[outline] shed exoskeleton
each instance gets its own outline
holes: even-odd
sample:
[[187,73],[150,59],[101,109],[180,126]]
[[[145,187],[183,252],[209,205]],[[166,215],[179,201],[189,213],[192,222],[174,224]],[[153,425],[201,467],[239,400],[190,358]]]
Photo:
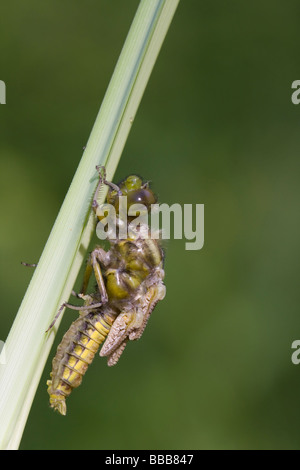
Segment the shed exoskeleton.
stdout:
[[[67,303],[63,304],[49,328],[53,326],[58,316],[65,307],[73,308],[80,311],[78,319],[73,322],[61,341],[52,363],[51,380],[47,381],[51,407],[65,415],[66,411],[66,398],[72,390],[80,385],[83,376],[102,343],[104,343],[100,351],[100,356],[105,356],[109,366],[116,365],[128,341],[140,339],[156,303],[164,298],[166,290],[164,283],[164,271],[163,267],[164,255],[159,239],[145,238],[141,233],[150,233],[150,227],[140,224],[124,239],[119,238],[117,233],[116,238],[109,240],[110,248],[107,252],[99,245],[89,255],[80,296],[84,301],[84,307],[75,307]],[[117,229],[123,222],[119,213],[120,196],[127,196],[127,210],[135,203],[143,204],[149,212],[151,205],[157,202],[148,182],[144,183],[137,175],[131,175],[118,185],[107,181],[104,167],[97,167],[99,179],[92,206],[100,221],[104,217],[98,213],[97,197],[101,186],[105,183],[109,187],[106,202],[112,205],[116,212]],[[86,295],[89,279],[93,272],[97,283],[96,292]]]

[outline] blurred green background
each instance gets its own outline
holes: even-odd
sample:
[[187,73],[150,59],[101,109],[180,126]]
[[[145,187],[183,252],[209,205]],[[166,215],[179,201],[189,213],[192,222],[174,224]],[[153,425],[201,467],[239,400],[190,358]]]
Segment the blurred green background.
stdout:
[[[299,448],[300,436],[300,367],[291,363],[291,342],[300,338],[299,293],[299,198],[300,108],[291,103],[291,83],[300,77],[299,54],[300,1],[181,0],[147,88],[115,176],[115,182],[133,172],[150,179],[162,203],[205,203],[205,245],[201,251],[185,251],[185,239],[166,242],[166,299],[157,306],[141,341],[130,344],[116,368],[108,368],[104,359],[96,357],[79,388],[68,399],[68,414],[63,418],[49,409],[46,383],[57,344],[75,316],[73,311],[66,312],[39,386],[21,444],[22,449],[180,449]],[[37,262],[80,159],[109,81],[139,2],[135,0],[42,1],[12,1],[1,5],[0,32],[0,77],[7,85],[7,104],[0,107],[0,201],[1,221],[0,244],[0,294],[1,298],[0,339],[5,340],[33,272],[21,266],[19,261]]]

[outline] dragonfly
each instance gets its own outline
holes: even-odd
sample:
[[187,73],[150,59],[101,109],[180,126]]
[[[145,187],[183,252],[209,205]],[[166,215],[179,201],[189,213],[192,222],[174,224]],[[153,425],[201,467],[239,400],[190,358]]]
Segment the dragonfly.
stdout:
[[[105,167],[97,165],[99,180],[92,203],[92,208],[99,222],[103,221],[103,212],[97,201],[102,185],[108,185],[106,203],[114,208],[117,231],[114,238],[109,238],[109,249],[105,250],[102,246],[98,245],[92,250],[88,258],[80,294],[75,294],[84,301],[84,306],[77,306],[67,303],[62,305],[47,331],[52,328],[65,306],[79,311],[79,316],[64,335],[52,363],[52,371],[47,382],[50,406],[62,415],[66,414],[66,399],[81,383],[84,375],[102,344],[99,356],[106,357],[108,366],[113,366],[117,363],[128,342],[140,338],[157,303],[165,297],[166,289],[164,282],[164,253],[159,236],[153,236],[149,225],[141,223],[130,229],[126,238],[120,236],[120,232],[129,227],[132,217],[124,220],[121,213],[121,201],[126,201],[128,214],[134,204],[142,204],[149,213],[152,205],[157,203],[157,199],[150,187],[150,183],[135,175],[130,175],[118,184],[107,181]],[[86,294],[91,275],[95,275],[96,287],[94,292]]]

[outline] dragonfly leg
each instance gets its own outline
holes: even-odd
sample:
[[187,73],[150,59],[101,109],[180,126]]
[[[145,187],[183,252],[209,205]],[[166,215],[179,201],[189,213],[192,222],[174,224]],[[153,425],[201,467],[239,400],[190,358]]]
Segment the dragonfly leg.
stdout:
[[[88,313],[93,310],[102,306],[102,302],[81,306],[76,306],[66,302],[61,305],[61,306],[58,311],[53,320],[47,329],[46,334],[54,325],[64,309],[64,308],[68,308],[74,310],[76,310],[82,312],[86,312]],[[80,298],[88,297],[90,296],[83,296]]]

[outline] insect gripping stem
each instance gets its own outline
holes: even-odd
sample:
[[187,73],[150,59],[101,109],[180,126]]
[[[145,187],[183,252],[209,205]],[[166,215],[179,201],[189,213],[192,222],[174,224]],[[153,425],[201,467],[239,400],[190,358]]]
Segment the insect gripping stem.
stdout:
[[[159,240],[144,239],[138,227],[135,232],[131,232],[131,236],[124,240],[117,238],[110,240],[110,249],[107,253],[102,247],[96,247],[91,253],[84,278],[83,286],[87,287],[90,275],[93,271],[97,282],[97,290],[87,295],[78,295],[86,301],[82,308],[64,303],[50,326],[54,324],[64,307],[70,307],[80,311],[80,316],[71,326],[63,338],[58,348],[52,364],[51,380],[47,382],[51,407],[64,415],[66,414],[66,399],[74,389],[81,384],[83,376],[101,344],[105,342],[99,355],[108,357],[108,366],[116,365],[128,341],[140,338],[145,328],[151,313],[158,301],[163,299],[165,294],[163,262],[164,255]],[[107,198],[114,206],[119,218],[119,198],[126,194],[128,198],[128,209],[137,199],[142,200],[149,207],[149,201],[155,200],[154,195],[149,187],[137,176],[131,175],[118,186],[107,182],[100,172],[100,186],[107,183],[110,189]],[[99,188],[98,184],[96,195]]]

